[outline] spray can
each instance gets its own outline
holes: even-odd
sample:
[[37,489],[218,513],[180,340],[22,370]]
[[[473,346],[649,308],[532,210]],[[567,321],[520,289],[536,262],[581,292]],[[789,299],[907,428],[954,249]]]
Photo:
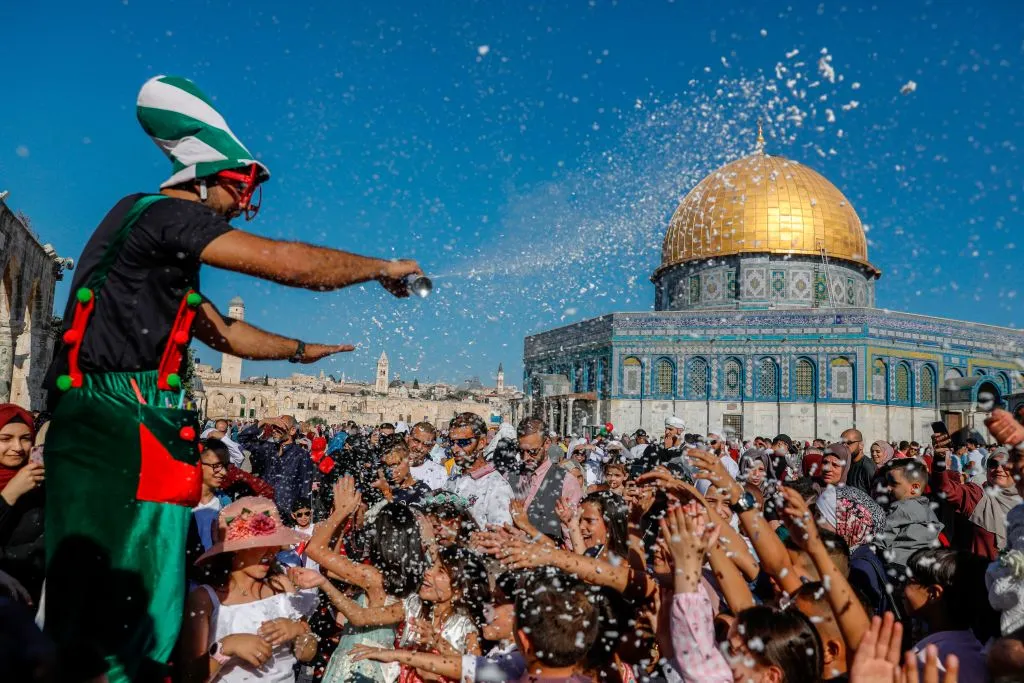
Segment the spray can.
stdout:
[[410,295],[414,295],[423,298],[427,297],[432,291],[432,280],[424,275],[410,274],[403,279]]

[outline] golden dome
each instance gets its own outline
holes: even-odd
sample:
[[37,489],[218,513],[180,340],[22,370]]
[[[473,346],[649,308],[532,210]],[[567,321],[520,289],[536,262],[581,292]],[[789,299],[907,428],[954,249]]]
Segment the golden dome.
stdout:
[[843,194],[825,178],[808,167],[782,157],[766,155],[759,151],[751,155],[729,163],[703,179],[683,200],[674,213],[664,240],[661,270],[687,261],[747,253],[761,253],[820,256],[823,248],[830,259],[840,259],[861,264],[877,277],[879,271],[868,262],[866,237],[856,211]]

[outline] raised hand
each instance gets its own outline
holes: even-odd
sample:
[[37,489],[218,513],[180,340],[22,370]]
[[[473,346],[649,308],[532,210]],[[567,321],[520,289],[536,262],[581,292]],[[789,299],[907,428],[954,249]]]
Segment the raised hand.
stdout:
[[877,616],[872,619],[871,626],[864,634],[855,654],[850,671],[850,683],[894,683],[898,681],[902,637],[903,631],[902,624],[896,622],[892,612],[886,612],[883,618]]
[[985,424],[991,434],[1000,444],[1014,447],[1024,442],[1024,426],[1015,420],[1012,414],[1005,410],[997,409],[992,411],[991,416],[985,420]]
[[[923,669],[923,675],[919,675],[919,665],[918,658],[915,652],[909,651],[904,654],[904,663],[896,683],[941,683],[958,683],[959,661],[956,655],[951,654],[947,656],[945,663],[945,669],[940,678],[938,649],[935,645],[927,645],[925,652],[925,661]],[[851,677],[851,683],[855,680]]]
[[356,490],[354,478],[350,476],[346,476],[339,479],[334,486],[334,502],[335,510],[334,514],[340,519],[344,519],[350,516],[358,509],[361,502],[361,494]]
[[13,506],[15,502],[27,493],[41,486],[45,479],[45,470],[43,464],[30,461],[19,469],[3,489],[0,494],[8,504]]
[[710,481],[713,486],[728,491],[739,487],[738,483],[727,471],[718,456],[706,451],[692,449],[686,452],[693,465],[697,468],[696,477]]
[[382,261],[381,269],[376,278],[385,289],[396,297],[403,298],[409,296],[409,291],[405,279],[408,275],[421,275],[423,271],[415,260],[402,259],[391,261]]
[[675,572],[675,592],[680,593],[695,592],[699,583],[705,556],[709,548],[718,540],[718,525],[709,525],[704,507],[695,502],[691,502],[684,506],[670,508],[659,522],[661,531],[659,542],[669,552]]
[[327,580],[325,576],[315,570],[299,567],[293,567],[288,569],[286,573],[289,579],[300,589],[310,589],[317,588],[325,584]]
[[303,355],[300,362],[303,364],[309,364],[314,363],[326,357],[337,353],[350,352],[355,350],[355,346],[349,344],[333,345],[318,344],[312,343],[306,345]]
[[556,514],[563,525],[570,527],[574,525],[578,525],[578,516],[579,510],[570,505],[566,499],[561,498],[556,501],[555,508]]
[[786,526],[793,540],[800,548],[805,549],[814,544],[821,542],[816,523],[807,504],[799,493],[793,489],[782,486],[781,491],[784,501],[784,505],[782,511]]
[[529,533],[537,531],[530,521],[527,514],[526,507],[523,500],[514,498],[510,501],[509,508],[510,515],[514,525],[519,529]]
[[502,549],[498,551],[497,556],[502,565],[508,569],[529,569],[548,565],[554,548],[546,544],[526,542],[521,540],[510,540],[505,543]]

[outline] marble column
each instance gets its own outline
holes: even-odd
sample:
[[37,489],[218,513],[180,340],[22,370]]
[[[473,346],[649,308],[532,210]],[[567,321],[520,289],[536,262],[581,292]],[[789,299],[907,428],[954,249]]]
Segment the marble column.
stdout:
[[574,403],[575,399],[570,398],[567,399],[566,422],[567,424],[566,433],[569,434],[573,433],[574,429],[573,420],[573,411]]

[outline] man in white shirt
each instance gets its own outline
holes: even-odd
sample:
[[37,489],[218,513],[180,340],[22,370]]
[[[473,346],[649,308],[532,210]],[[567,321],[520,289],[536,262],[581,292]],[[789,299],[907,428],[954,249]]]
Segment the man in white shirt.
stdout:
[[410,454],[410,472],[413,478],[426,484],[432,490],[443,489],[448,479],[447,471],[443,464],[436,462],[429,456],[435,444],[436,438],[436,430],[431,423],[425,421],[415,424],[405,438]]
[[469,500],[470,511],[481,530],[491,526],[512,523],[509,506],[513,496],[512,488],[492,464],[487,462],[483,455],[486,445],[485,438],[487,427],[482,418],[468,411],[453,418],[449,426],[449,436],[453,455],[460,473],[449,478],[446,485],[447,490]]
[[708,443],[711,450],[720,460],[728,473],[735,479],[739,476],[739,468],[738,464],[729,454],[726,443],[719,435],[713,433],[708,435]]

